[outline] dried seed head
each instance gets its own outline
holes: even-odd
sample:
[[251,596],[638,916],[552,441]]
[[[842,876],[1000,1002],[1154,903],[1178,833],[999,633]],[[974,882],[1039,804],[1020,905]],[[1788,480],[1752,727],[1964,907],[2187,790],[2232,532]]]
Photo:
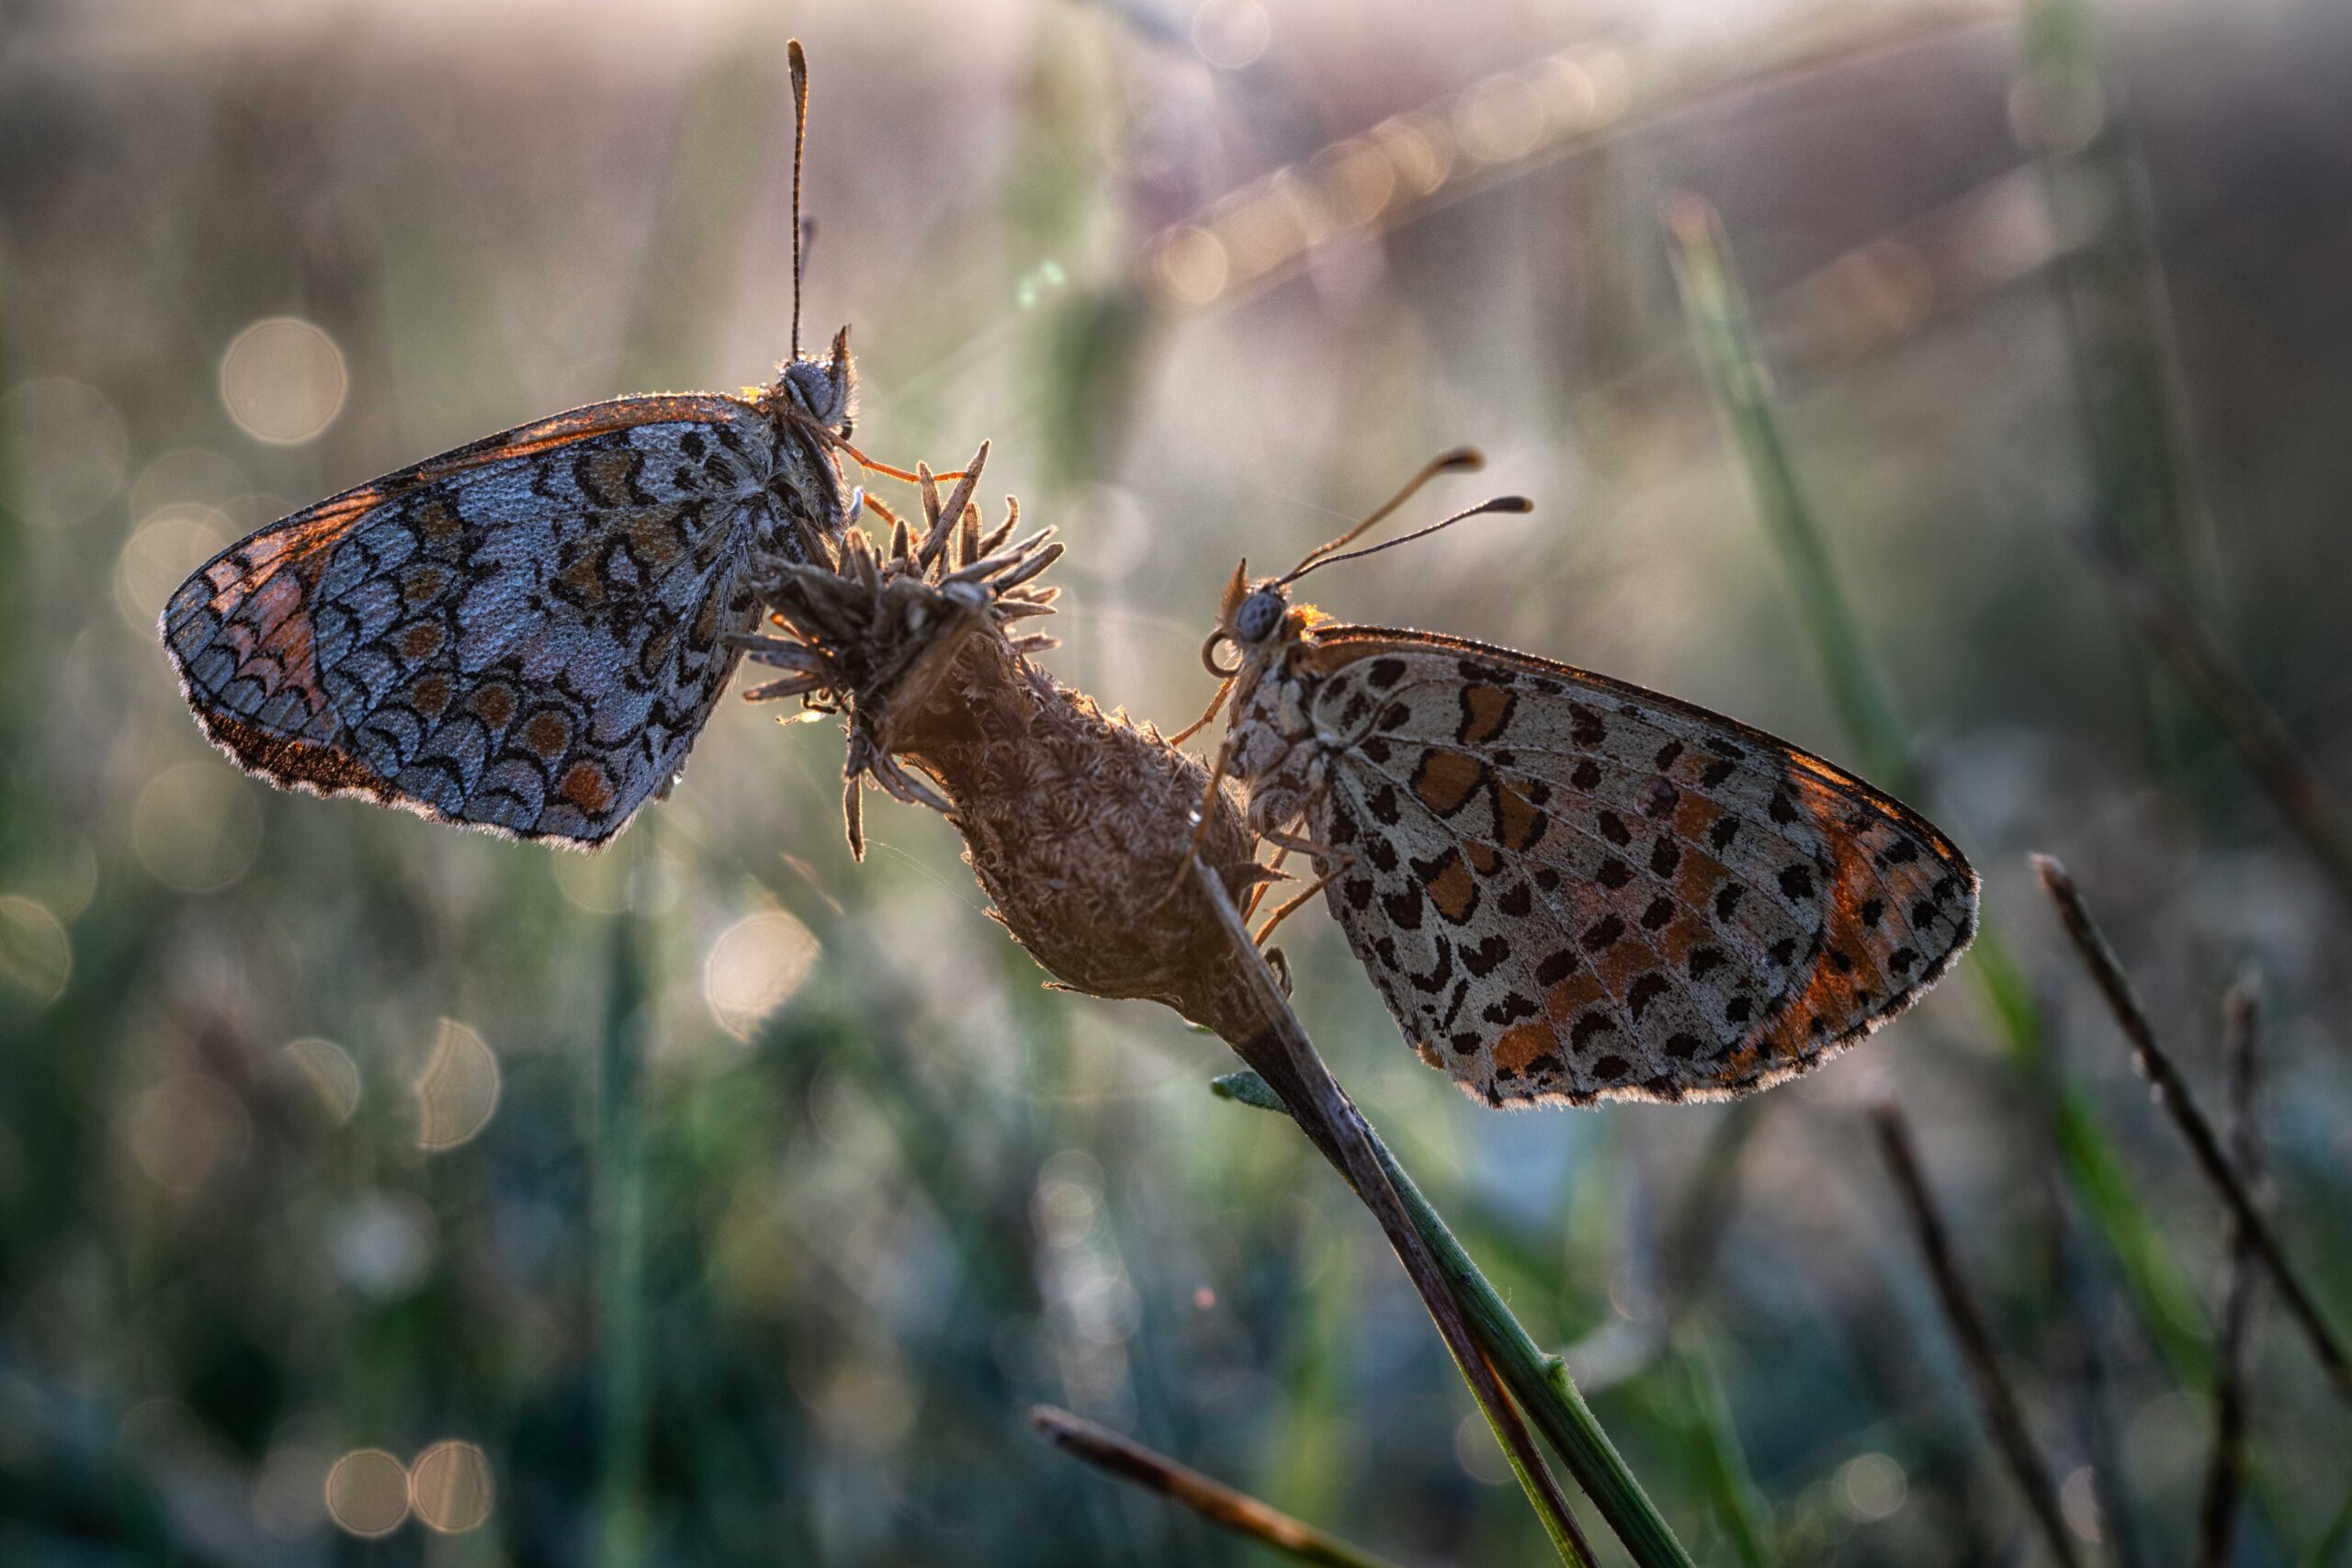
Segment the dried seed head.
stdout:
[[1210,817],[1200,852],[1238,899],[1261,880],[1252,835],[1228,793],[1208,797],[1205,765],[1031,664],[1025,656],[1053,639],[1008,633],[1012,623],[1049,614],[1056,591],[1033,582],[1061,551],[1044,530],[1008,545],[1012,521],[983,536],[977,509],[965,504],[978,461],[946,504],[924,484],[925,530],[910,553],[850,545],[842,571],[806,567],[789,571],[769,596],[784,637],[746,640],[753,659],[794,672],[766,691],[848,716],[851,836],[858,848],[855,798],[861,781],[945,813],[966,837],[968,861],[1010,932],[1059,981],[1088,995],[1159,1000],[1232,1040],[1261,1027],[1221,931],[1186,874],[1186,858],[1205,798]]

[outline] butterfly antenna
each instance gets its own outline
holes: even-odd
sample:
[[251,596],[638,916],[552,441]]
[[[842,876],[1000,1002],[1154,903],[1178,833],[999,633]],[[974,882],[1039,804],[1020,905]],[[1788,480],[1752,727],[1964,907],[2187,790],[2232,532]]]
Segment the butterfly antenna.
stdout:
[[1285,582],[1294,581],[1332,552],[1342,548],[1396,511],[1429,481],[1443,472],[1474,471],[1484,467],[1483,454],[1470,446],[1452,448],[1430,460],[1392,498],[1342,535],[1311,550],[1282,581]]
[[1494,498],[1399,537],[1374,546],[1339,555],[1327,555],[1295,570],[1281,581],[1285,586],[1314,570],[1340,561],[1359,558],[1420,539],[1472,517],[1490,513],[1525,513],[1532,511],[1532,502],[1524,496],[1508,495]]
[[793,302],[790,353],[796,361],[799,358],[801,302],[804,248],[801,211],[802,173],[808,104],[808,78],[805,53],[798,39],[788,40],[787,54],[795,103],[795,138],[792,188]]

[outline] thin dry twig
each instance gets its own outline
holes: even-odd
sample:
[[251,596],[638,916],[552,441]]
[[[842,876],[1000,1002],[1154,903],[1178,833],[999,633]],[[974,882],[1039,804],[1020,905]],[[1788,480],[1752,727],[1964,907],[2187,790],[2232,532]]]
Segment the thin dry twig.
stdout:
[[1945,1314],[1969,1369],[1988,1429],[2042,1531],[2052,1556],[2066,1568],[2076,1568],[2079,1559],[2073,1535],[2065,1524],[2055,1488],[2033,1442],[2010,1384],[2001,1369],[1990,1331],[1962,1272],[1946,1226],[1927,1183],[1906,1120],[1893,1103],[1880,1103],[1871,1111],[1874,1127]]
[[2344,897],[2352,902],[2352,823],[2342,804],[2298,747],[2283,722],[2244,674],[2224,647],[2178,594],[2133,554],[2113,529],[2098,529],[2091,535],[2091,553],[2109,576],[2117,597],[2148,644],[2164,659],[2207,715],[2225,735],[2248,771],[2271,796]]
[[[2233,1224],[2220,1350],[2214,1442],[2199,1506],[2199,1562],[2203,1568],[2222,1568],[2227,1562],[2245,1463],[2244,1449],[2248,1417],[2247,1367],[2259,1280],[2254,1248],[2244,1224]],[[2242,1176],[2251,1183],[2261,1180],[2260,1142],[2254,1111],[2259,1046],[2259,1005],[2253,980],[2246,976],[2234,985],[2225,998],[2223,1050],[2228,1092],[2231,1154]]]
[[2224,1199],[2246,1243],[2265,1267],[2340,1397],[2352,1403],[2352,1361],[2283,1253],[2283,1249],[2208,1120],[2193,1100],[2177,1066],[2157,1043],[2153,1026],[2113,952],[2090,916],[2069,873],[2054,857],[2036,854],[2031,858],[2038,878],[2057,907],[2065,928],[2132,1046],[2135,1066],[2153,1085],[2157,1097],[2190,1146],[2197,1162]]
[[1556,1540],[1577,1561],[1589,1565],[1595,1559],[1557,1480],[1501,1384],[1441,1269],[1382,1165],[1367,1128],[1294,1015],[1221,880],[1204,861],[1194,860],[1191,867],[1194,882],[1225,929],[1266,1028],[1250,1043],[1228,1042],[1276,1091],[1312,1142],[1340,1169],[1381,1225],[1524,1482],[1536,1490]]
[[1305,1562],[1332,1568],[1387,1568],[1386,1561],[1302,1522],[1250,1495],[1169,1459],[1107,1428],[1056,1407],[1038,1405],[1030,1412],[1031,1424],[1056,1448],[1195,1513],[1211,1523]]

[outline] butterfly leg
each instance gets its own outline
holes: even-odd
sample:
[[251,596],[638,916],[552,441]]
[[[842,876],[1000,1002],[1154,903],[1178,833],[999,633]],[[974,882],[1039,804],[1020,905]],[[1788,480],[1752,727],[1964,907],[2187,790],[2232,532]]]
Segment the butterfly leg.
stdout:
[[1263,836],[1285,853],[1295,851],[1310,855],[1318,866],[1329,866],[1314,881],[1280,907],[1256,932],[1255,940],[1262,948],[1272,931],[1283,920],[1354,866],[1357,857],[1353,851],[1322,845],[1304,838],[1286,833],[1268,833]]
[[1283,864],[1291,852],[1283,847],[1264,867],[1265,877],[1252,892],[1250,900],[1243,912],[1246,918],[1254,916],[1271,889],[1272,881],[1277,879]]

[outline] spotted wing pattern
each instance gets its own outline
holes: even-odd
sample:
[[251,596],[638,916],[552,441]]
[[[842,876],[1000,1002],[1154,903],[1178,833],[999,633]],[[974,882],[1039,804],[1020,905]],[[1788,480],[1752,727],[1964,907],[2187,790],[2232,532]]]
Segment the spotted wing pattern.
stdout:
[[1977,878],[1958,850],[1928,821],[1847,773],[1759,731],[1658,694],[1507,650],[1411,632],[1338,627],[1312,636],[1298,662],[1306,716],[1325,741],[1326,783],[1307,808],[1311,836],[1356,857],[1327,893],[1334,915],[1419,1055],[1486,1102],[1706,1098],[1742,1093],[1802,1072],[1894,1017],[1939,976],[1973,934]]
[[673,777],[740,656],[727,636],[755,625],[754,558],[762,540],[797,542],[770,490],[780,437],[769,415],[742,399],[695,396],[629,399],[582,409],[458,449],[297,513],[221,553],[176,591],[163,615],[162,635],[206,732],[244,767],[289,788],[365,795],[449,821],[526,838],[601,844]]

